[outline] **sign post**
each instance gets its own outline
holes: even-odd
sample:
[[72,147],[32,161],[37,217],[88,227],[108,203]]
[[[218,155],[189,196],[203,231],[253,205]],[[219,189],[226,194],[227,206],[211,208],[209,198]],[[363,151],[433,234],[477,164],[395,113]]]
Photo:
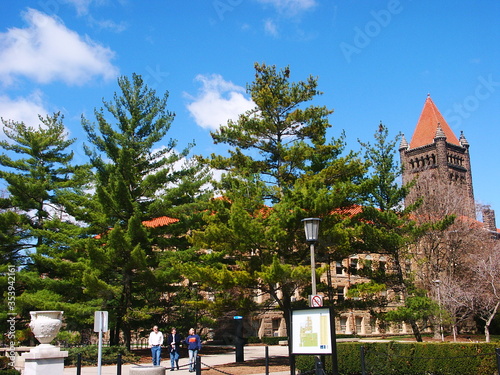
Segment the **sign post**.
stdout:
[[98,375],[101,375],[102,349],[102,338],[103,332],[108,330],[108,311],[95,311],[94,318],[94,332],[99,332],[98,353]]
[[243,328],[243,317],[241,316],[234,316],[233,318],[236,324],[235,341],[235,346],[236,362],[239,363],[243,363],[244,361],[244,349]]
[[333,309],[330,307],[319,307],[292,310],[291,321],[291,341],[290,345],[291,349],[290,356],[304,354],[317,356],[332,355],[332,374],[338,375],[337,351],[336,344],[335,322]]

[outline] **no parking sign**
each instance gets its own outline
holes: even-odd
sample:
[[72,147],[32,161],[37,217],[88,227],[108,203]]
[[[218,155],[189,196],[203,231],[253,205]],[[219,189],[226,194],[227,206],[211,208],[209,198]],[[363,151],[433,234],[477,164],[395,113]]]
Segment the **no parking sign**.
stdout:
[[323,307],[323,297],[320,295],[311,295],[309,296],[310,300],[310,304],[309,302],[310,307]]

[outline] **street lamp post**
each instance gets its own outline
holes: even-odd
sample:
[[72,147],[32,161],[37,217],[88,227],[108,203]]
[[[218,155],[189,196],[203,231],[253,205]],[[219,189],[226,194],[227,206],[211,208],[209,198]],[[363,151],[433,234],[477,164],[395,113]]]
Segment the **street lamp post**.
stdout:
[[306,241],[310,243],[311,270],[312,291],[312,295],[315,296],[317,292],[316,287],[316,281],[315,258],[315,251],[314,247],[315,241],[316,243],[318,239],[319,227],[319,222],[322,220],[318,218],[307,218],[302,220],[304,223],[304,228],[306,237]]
[[[316,287],[316,280],[315,253],[314,244],[318,241],[319,225],[321,219],[317,218],[308,218],[301,220],[304,222],[304,226],[306,241],[310,243],[311,270],[312,292],[312,296],[315,297],[317,292]],[[331,321],[330,321],[332,337],[331,336],[332,344],[332,370],[334,375],[338,375],[337,351],[336,348],[335,321],[333,314],[333,311],[331,311]],[[316,370],[318,374],[321,370],[321,366],[317,365]],[[318,365],[321,362],[318,356],[316,359]],[[310,306],[313,307],[312,300],[310,302]]]

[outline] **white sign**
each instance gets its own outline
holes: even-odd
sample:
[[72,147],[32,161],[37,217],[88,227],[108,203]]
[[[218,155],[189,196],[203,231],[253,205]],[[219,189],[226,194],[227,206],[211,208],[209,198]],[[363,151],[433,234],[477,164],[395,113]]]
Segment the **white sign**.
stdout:
[[95,311],[94,318],[94,332],[104,332],[108,331],[108,312],[106,311]]
[[332,354],[332,338],[331,315],[329,308],[308,308],[310,309],[296,310],[292,310],[292,354],[314,354],[318,355],[327,354]]
[[102,363],[102,340],[103,332],[106,332],[108,329],[108,311],[95,311],[94,318],[94,331],[99,332],[98,353],[98,372],[97,370],[98,375],[101,375]]
[[323,307],[323,297],[320,295],[311,295],[309,296],[310,300],[310,307]]

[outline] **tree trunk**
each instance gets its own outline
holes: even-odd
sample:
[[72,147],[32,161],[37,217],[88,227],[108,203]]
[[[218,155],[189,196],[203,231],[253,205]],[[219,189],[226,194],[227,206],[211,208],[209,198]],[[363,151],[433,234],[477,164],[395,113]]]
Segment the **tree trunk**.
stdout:
[[419,327],[418,327],[417,323],[413,320],[411,320],[410,323],[415,338],[417,342],[421,342],[423,341],[422,338]]
[[489,328],[491,323],[497,312],[499,307],[500,307],[500,301],[498,302],[497,302],[492,312],[489,317],[486,321],[485,326],[485,340],[488,344],[490,341],[490,335]]
[[128,351],[132,350],[131,349],[131,330],[128,324],[125,324],[123,331],[124,339],[125,343],[124,343]]
[[116,323],[113,334],[110,337],[110,346],[115,346],[119,344],[120,333],[122,320],[121,316],[117,316],[116,321]]
[[434,333],[433,338],[436,339],[441,339],[441,327],[439,323],[433,325],[433,329]]

